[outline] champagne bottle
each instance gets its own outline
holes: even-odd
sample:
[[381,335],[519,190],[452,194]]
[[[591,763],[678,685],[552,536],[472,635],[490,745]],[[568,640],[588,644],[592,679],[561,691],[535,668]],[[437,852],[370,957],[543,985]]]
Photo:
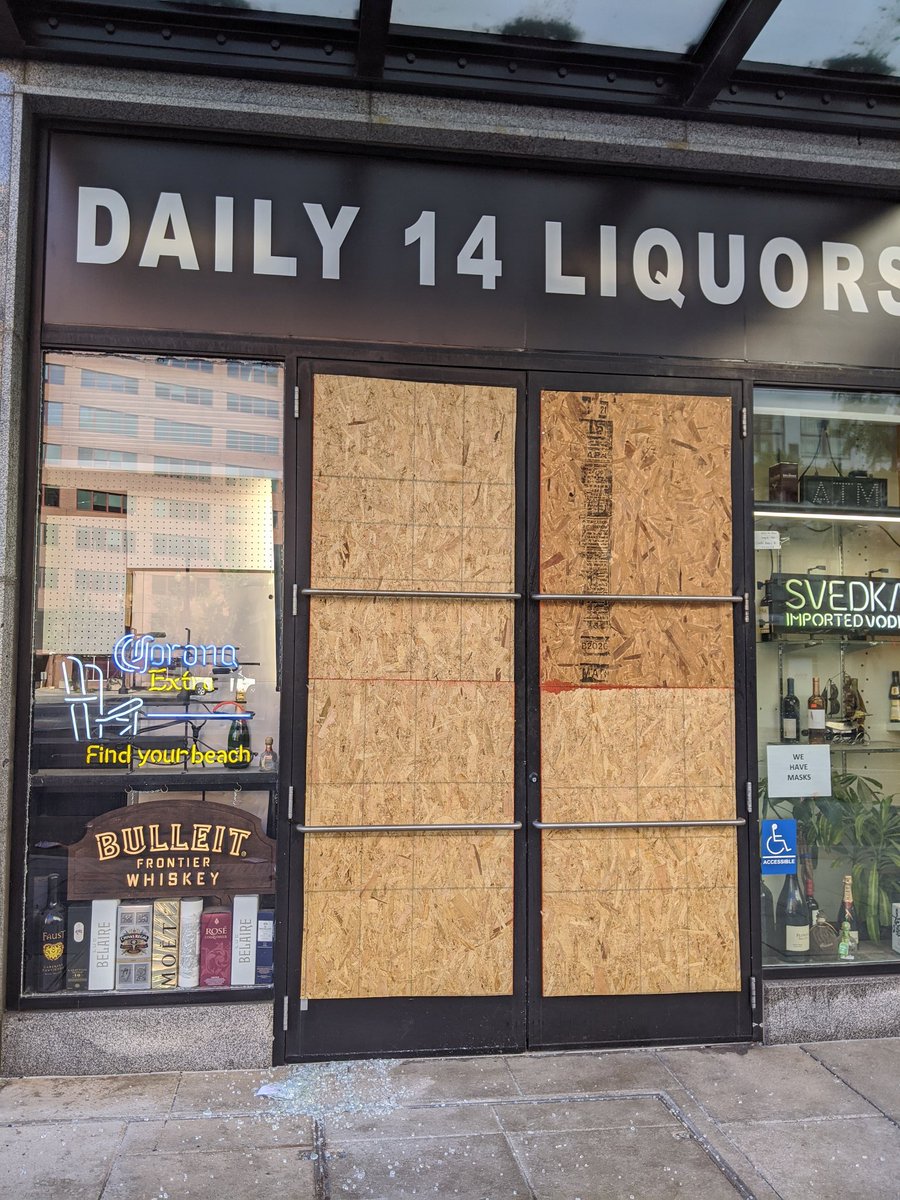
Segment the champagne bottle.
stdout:
[[59,900],[59,874],[51,874],[48,879],[48,903],[42,917],[41,934],[40,991],[51,992],[63,990],[65,973],[65,947],[66,925],[65,907]]
[[[235,752],[235,761],[227,761],[226,766],[232,769],[240,769],[248,767],[251,761],[251,744],[249,722],[237,715],[230,725],[227,740],[227,748],[229,752]],[[240,712],[245,701],[245,694],[237,691],[236,698],[237,711]]]
[[819,911],[819,906],[814,895],[814,882],[811,872],[806,877],[805,884],[806,900],[807,908],[809,915],[809,922],[811,930],[816,925]]
[[813,677],[812,684],[812,692],[807,702],[808,744],[822,744],[826,742],[825,725],[825,703],[820,693],[818,677]]
[[843,896],[835,924],[836,929],[841,930],[843,923],[847,922],[851,947],[851,951],[855,951],[859,941],[859,927],[855,913],[852,892],[852,875],[844,875],[843,880]]
[[900,724],[900,671],[892,671],[890,688],[889,689],[889,722],[892,723]]
[[809,954],[810,945],[810,932],[809,911],[796,873],[786,874],[776,908],[776,919],[781,938],[781,947],[786,955],[792,957]]
[[800,741],[799,730],[800,701],[794,692],[794,678],[787,678],[787,690],[781,702],[781,742],[791,744],[796,744]]

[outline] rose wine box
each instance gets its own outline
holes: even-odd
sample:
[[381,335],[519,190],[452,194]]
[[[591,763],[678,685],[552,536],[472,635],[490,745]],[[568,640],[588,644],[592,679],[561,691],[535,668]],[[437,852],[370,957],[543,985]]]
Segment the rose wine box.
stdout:
[[200,925],[200,987],[220,988],[230,986],[231,976],[232,936],[232,914],[229,910],[217,909],[208,909],[201,914]]

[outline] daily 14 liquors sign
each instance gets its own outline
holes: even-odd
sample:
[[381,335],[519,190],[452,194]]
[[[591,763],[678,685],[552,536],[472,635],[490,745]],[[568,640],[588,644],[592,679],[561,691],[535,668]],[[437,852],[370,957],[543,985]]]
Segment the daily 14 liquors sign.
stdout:
[[853,633],[861,635],[900,630],[900,580],[864,577],[776,574],[771,577],[769,588],[770,622],[773,628],[783,631]]

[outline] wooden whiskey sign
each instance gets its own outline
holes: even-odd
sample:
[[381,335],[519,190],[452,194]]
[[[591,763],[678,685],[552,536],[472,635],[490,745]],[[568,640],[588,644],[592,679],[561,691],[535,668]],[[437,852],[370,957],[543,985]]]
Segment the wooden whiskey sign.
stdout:
[[235,808],[201,801],[174,800],[116,809],[89,822],[83,840],[69,847],[68,892],[69,900],[210,895],[224,898],[236,894],[268,894],[274,891],[275,842],[266,836],[256,816]]

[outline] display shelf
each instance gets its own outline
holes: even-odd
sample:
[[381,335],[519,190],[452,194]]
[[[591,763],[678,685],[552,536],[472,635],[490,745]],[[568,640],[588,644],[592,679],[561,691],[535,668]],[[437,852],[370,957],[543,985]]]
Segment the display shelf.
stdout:
[[138,770],[132,771],[99,768],[85,773],[85,779],[71,770],[47,770],[34,773],[30,779],[32,788],[61,788],[71,791],[123,790],[144,791],[177,784],[178,790],[216,790],[227,791],[236,788],[243,790],[267,790],[278,786],[278,772],[273,770],[263,771],[255,768],[208,770],[175,766],[149,771]]

